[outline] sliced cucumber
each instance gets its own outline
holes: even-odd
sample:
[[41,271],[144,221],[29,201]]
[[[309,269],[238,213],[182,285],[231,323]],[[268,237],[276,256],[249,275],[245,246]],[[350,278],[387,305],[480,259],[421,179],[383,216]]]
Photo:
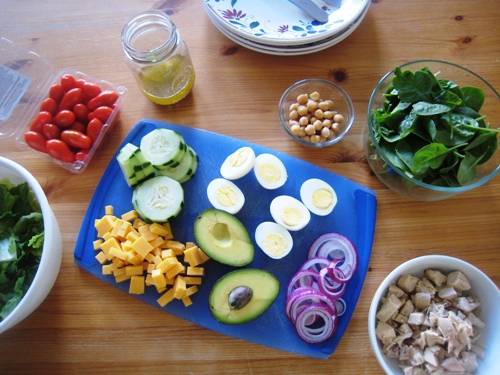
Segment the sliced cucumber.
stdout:
[[179,182],[184,182],[188,180],[193,176],[195,171],[198,163],[198,157],[195,151],[187,144],[187,150],[183,158],[177,167],[168,167],[164,169],[156,171],[156,176],[160,175],[169,177]]
[[152,163],[153,167],[160,170],[169,167],[175,167],[179,165],[185,154],[187,149],[187,145],[180,134],[170,129],[159,128],[150,132],[141,139],[140,148],[148,160]]
[[184,192],[180,183],[169,177],[165,176],[157,176],[148,179],[137,186],[134,190],[132,198],[132,203],[134,208],[145,221],[162,223],[174,218],[181,210],[184,204]]
[[141,149],[130,143],[128,143],[122,148],[117,156],[117,160],[127,183],[130,187],[134,186],[148,178],[152,177],[154,174],[154,168],[144,155]]

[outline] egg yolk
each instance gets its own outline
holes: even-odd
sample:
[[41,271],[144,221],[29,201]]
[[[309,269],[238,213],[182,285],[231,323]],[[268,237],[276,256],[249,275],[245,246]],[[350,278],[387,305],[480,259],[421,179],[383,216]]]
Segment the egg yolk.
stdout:
[[318,189],[313,193],[312,200],[313,204],[317,207],[321,209],[325,209],[331,206],[333,202],[333,196],[331,192],[329,190],[325,189]]
[[263,164],[259,166],[258,171],[259,175],[265,180],[270,183],[276,182],[280,180],[281,176],[281,173],[279,169],[276,165],[269,163],[263,163]]
[[235,205],[238,199],[238,195],[236,191],[231,187],[227,185],[223,185],[217,189],[217,200],[221,205],[226,207],[230,207]]
[[285,253],[287,245],[286,239],[279,233],[275,232],[271,232],[264,237],[262,245],[266,252],[270,255],[277,257],[281,256]]
[[244,164],[248,158],[249,156],[249,150],[246,148],[241,148],[235,152],[231,155],[229,161],[231,166],[234,167],[238,167]]
[[299,224],[303,219],[303,215],[300,209],[296,207],[292,206],[288,206],[283,209],[281,213],[281,217],[284,223],[290,226],[295,226]]

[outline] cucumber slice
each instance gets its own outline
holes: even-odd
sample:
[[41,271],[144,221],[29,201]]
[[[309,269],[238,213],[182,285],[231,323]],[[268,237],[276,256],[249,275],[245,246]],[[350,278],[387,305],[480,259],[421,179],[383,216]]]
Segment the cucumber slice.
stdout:
[[[179,180],[180,183],[183,183],[191,179],[195,174],[196,173],[199,162],[199,157],[193,149],[191,148],[193,155],[190,168],[188,172],[184,177]],[[188,151],[190,147],[191,146],[188,146]]]
[[154,176],[154,168],[144,155],[141,149],[132,144],[128,143],[122,148],[117,156],[117,160],[127,183],[130,187],[134,186],[148,178]]
[[187,150],[187,146],[182,136],[178,133],[169,129],[158,128],[145,135],[141,140],[140,148],[146,157],[152,164],[155,169],[164,169],[168,167],[175,167],[179,165],[183,158]]
[[148,179],[137,186],[134,190],[132,198],[132,203],[134,208],[143,219],[148,222],[157,222],[162,223],[174,218],[181,210],[184,204],[184,192],[180,183],[166,176],[157,176]]
[[197,167],[197,155],[193,149],[187,144],[187,150],[183,158],[177,167],[168,167],[164,169],[156,171],[156,175],[160,175],[169,177],[181,183],[190,179],[194,175],[193,166],[196,165]]

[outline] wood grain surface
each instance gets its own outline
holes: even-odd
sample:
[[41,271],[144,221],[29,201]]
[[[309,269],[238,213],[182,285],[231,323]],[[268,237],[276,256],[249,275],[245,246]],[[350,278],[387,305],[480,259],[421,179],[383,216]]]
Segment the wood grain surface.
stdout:
[[[484,271],[496,284],[500,286],[500,176],[480,188],[444,201],[429,203],[408,200],[387,189],[369,169],[362,146],[362,135],[370,94],[380,78],[395,66],[416,59],[440,59],[467,66],[500,91],[500,0],[415,1],[373,0],[364,21],[346,40],[321,52],[300,56],[271,56],[245,49],[222,35],[207,17],[202,0],[139,1],[107,0],[67,1],[0,0],[0,35],[44,57],[52,63],[54,74],[67,66],[127,88],[128,93],[119,125],[82,174],[74,174],[17,148],[12,139],[0,139],[0,154],[21,164],[34,174],[45,191],[62,230],[63,258],[60,273],[52,291],[38,309],[22,322],[0,336],[0,374],[19,374],[307,374],[378,375],[383,373],[372,352],[368,338],[367,323],[369,304],[378,285],[391,270],[408,259],[425,254],[446,254],[466,260]],[[134,124],[144,117],[212,131],[257,143],[311,162],[373,189],[378,199],[377,225],[369,271],[355,312],[340,345],[328,360],[312,359],[264,347],[215,333],[149,306],[95,278],[74,264],[73,250],[83,217],[98,182],[117,148]],[[177,25],[189,48],[196,71],[196,83],[190,95],[178,104],[168,107],[156,106],[141,95],[125,62],[120,39],[121,28],[131,16],[148,9],[165,10]],[[318,150],[301,147],[286,136],[279,123],[277,112],[278,100],[285,89],[297,80],[311,77],[330,79],[345,89],[354,101],[356,116],[352,130],[342,142],[330,148]]]

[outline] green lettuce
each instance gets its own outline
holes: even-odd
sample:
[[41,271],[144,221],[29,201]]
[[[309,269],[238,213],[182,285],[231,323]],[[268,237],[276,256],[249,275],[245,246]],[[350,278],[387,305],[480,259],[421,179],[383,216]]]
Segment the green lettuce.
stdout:
[[19,304],[29,287],[36,274],[40,261],[43,247],[44,237],[43,219],[39,204],[26,182],[14,186],[9,180],[3,178],[0,182],[0,322]]

